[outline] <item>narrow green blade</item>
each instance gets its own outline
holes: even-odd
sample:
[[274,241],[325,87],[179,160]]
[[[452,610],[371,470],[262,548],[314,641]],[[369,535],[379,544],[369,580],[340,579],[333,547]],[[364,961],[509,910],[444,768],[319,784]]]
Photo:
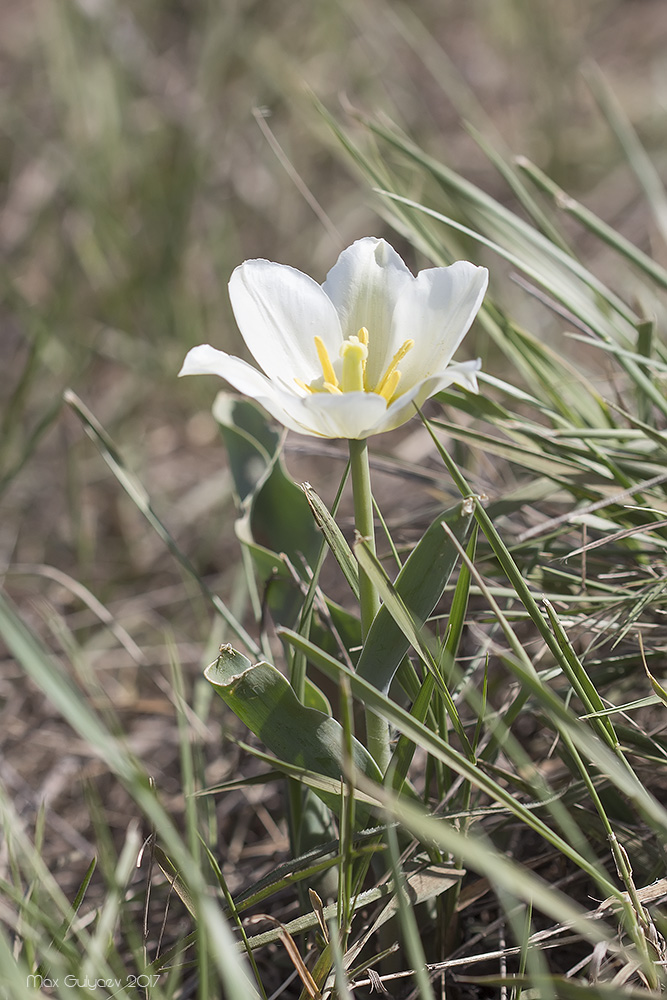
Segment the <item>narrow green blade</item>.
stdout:
[[[462,503],[435,519],[406,561],[395,582],[395,589],[417,623],[423,624],[435,608],[442,595],[458,559],[458,551],[450,538],[442,528],[442,521],[446,522],[462,546],[466,543],[473,522],[472,515],[466,512]],[[388,609],[382,606],[373,621],[357,664],[357,674],[386,694],[397,668],[410,647],[410,643]]]

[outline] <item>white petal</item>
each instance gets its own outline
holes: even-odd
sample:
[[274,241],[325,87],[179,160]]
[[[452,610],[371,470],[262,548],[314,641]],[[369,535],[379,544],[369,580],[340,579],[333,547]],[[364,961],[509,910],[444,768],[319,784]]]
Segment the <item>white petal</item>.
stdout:
[[304,410],[308,411],[308,421],[310,425],[318,428],[319,433],[323,436],[331,438],[362,439],[376,433],[375,427],[383,420],[386,413],[386,401],[376,393],[350,392],[339,395],[320,393],[303,398],[302,402]]
[[342,339],[338,317],[330,299],[312,278],[293,268],[263,260],[250,260],[236,268],[229,282],[229,293],[236,320],[247,346],[260,367],[272,378],[280,378],[286,386],[292,386],[296,377],[308,382],[322,374],[314,344],[315,335],[322,338],[332,359],[338,355]]
[[443,372],[472,323],[481,305],[488,283],[488,270],[465,261],[459,261],[448,267],[424,270],[404,289],[394,311],[392,327],[392,342],[394,351],[408,338],[414,339],[414,346],[399,365],[402,377],[401,388],[406,388],[428,376]]
[[385,240],[368,237],[356,242],[341,253],[336,264],[329,272],[322,287],[335,306],[339,316],[344,338],[357,334],[361,326],[368,329],[370,337],[367,371],[371,384],[375,384],[380,378],[393,354],[389,345],[392,315],[401,294],[415,279],[401,258]]
[[190,350],[178,375],[214,374],[224,379],[241,393],[255,399],[271,416],[290,429],[302,433],[317,433],[313,431],[305,431],[302,425],[292,414],[300,412],[300,398],[287,392],[243,360],[231,356],[208,345],[201,345]]
[[480,359],[448,366],[444,372],[429,377],[417,383],[407,392],[401,396],[387,408],[383,418],[375,428],[373,433],[379,433],[391,430],[400,426],[416,414],[416,406],[420,407],[429,398],[451,384],[459,384],[473,392],[478,392],[476,373],[481,367]]

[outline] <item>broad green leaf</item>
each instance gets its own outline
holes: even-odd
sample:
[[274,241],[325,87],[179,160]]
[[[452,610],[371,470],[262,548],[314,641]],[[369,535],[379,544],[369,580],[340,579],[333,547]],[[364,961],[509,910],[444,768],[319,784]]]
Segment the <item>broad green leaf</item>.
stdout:
[[280,435],[270,427],[263,412],[251,402],[238,399],[227,392],[218,392],[213,407],[213,415],[219,425],[227,448],[229,463],[239,501],[243,502],[254,490],[266,472],[279,445]]
[[[281,761],[339,781],[343,775],[345,735],[341,725],[329,716],[315,709],[305,707],[298,699],[285,677],[273,666],[265,662],[253,663],[230,646],[223,646],[217,660],[206,668],[205,676],[232,711],[263,743],[269,751]],[[356,768],[370,779],[381,782],[381,774],[369,753],[358,741],[353,739],[353,761]],[[322,789],[317,792],[334,811],[339,807],[339,798]]]
[[[461,503],[435,519],[407,559],[394,584],[395,590],[418,625],[422,626],[435,608],[443,593],[458,559],[458,552],[452,541],[442,529],[442,520],[446,521],[457,539],[464,545],[473,524],[472,514],[465,512]],[[386,694],[400,663],[410,647],[410,643],[388,609],[383,605],[372,623],[356,667],[357,674]]]
[[302,601],[298,581],[287,566],[283,554],[287,557],[298,578],[307,579],[303,564],[313,565],[319,552],[321,537],[303,493],[286,472],[281,455],[281,438],[269,425],[260,407],[246,400],[238,400],[223,391],[216,398],[212,413],[219,424],[226,444],[241,515],[235,525],[237,537],[250,553],[261,585],[267,587],[266,602],[276,622],[295,624]]
[[331,705],[328,699],[307,676],[305,680],[304,701],[305,706],[319,711],[326,715],[332,715]]
[[377,558],[370,550],[366,542],[360,541],[354,548],[361,567],[368,576],[379,594],[393,621],[400,629],[408,643],[415,649],[428,671],[428,676],[434,681],[449,717],[467,755],[473,760],[474,755],[456,707],[442,676],[437,650],[431,648],[430,636],[423,634],[422,624],[416,621],[385,575]]

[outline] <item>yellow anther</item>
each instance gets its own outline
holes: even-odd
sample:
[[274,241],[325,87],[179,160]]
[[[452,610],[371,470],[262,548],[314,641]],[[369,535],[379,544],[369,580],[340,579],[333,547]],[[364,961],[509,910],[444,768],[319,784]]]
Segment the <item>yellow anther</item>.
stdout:
[[315,336],[314,341],[321,367],[323,372],[325,385],[327,382],[334,387],[338,387],[338,381],[332,363],[330,359],[325,344],[319,336]]
[[343,366],[341,384],[344,392],[357,391],[364,391],[364,367],[368,354],[368,348],[358,337],[352,336],[341,345],[341,356],[343,360]]
[[371,391],[381,396],[389,406],[395,395],[401,376],[398,365],[415,344],[412,339],[406,340],[396,353],[380,379],[373,389],[368,386],[366,372],[370,337],[367,327],[361,327],[356,336],[352,335],[342,342],[339,355],[342,359],[342,372],[339,380],[324,342],[319,336],[313,338],[324,379],[315,379],[309,384],[297,377],[293,380],[305,392],[309,394],[326,392],[330,394],[340,395],[346,392]]
[[399,363],[414,346],[414,339],[407,339],[396,353],[385,372],[373,391],[388,399],[394,393],[392,392],[389,397],[385,395],[385,390],[390,380],[393,376]]
[[389,404],[396,391],[401,375],[400,371],[394,370],[389,376],[384,378],[383,381],[382,388],[375,391],[387,401],[387,404]]

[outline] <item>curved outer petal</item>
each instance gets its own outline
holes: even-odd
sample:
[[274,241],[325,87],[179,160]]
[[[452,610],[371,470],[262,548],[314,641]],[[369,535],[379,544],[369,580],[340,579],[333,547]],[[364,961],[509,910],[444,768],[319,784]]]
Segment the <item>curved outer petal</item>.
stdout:
[[333,304],[317,282],[296,269],[264,260],[250,260],[235,268],[229,283],[229,293],[236,320],[247,346],[258,364],[270,378],[279,378],[290,388],[297,377],[308,383],[322,374],[314,344],[315,335],[322,338],[332,358],[337,357],[342,340],[339,320]]
[[341,253],[335,265],[329,272],[322,288],[333,303],[339,316],[344,339],[357,334],[361,327],[366,327],[370,335],[367,371],[370,384],[374,385],[382,375],[394,352],[389,345],[392,316],[396,305],[404,291],[415,279],[401,258],[385,240],[368,237],[357,241]]
[[355,392],[341,395],[315,394],[302,397],[284,390],[244,361],[206,345],[199,345],[188,352],[179,375],[214,374],[226,380],[240,392],[255,399],[276,420],[295,432],[317,437],[359,439],[394,429],[414,416],[415,408],[435,393],[455,382],[477,392],[476,372],[481,367],[478,360],[450,366],[443,372],[419,382],[388,407],[382,397],[373,393]]
[[402,377],[401,389],[406,389],[429,376],[443,372],[472,323],[481,305],[488,283],[488,270],[465,261],[459,261],[448,267],[423,270],[403,291],[396,305],[392,323],[392,342],[394,351],[410,336],[415,340],[414,346],[399,365]]
[[481,367],[480,359],[448,366],[444,371],[437,375],[431,376],[417,383],[407,392],[401,396],[387,408],[383,417],[371,432],[375,434],[392,430],[400,426],[415,415],[415,406],[420,406],[431,396],[452,384],[458,384],[474,392],[478,391],[476,373]]
[[254,399],[263,406],[271,416],[290,429],[300,433],[318,433],[304,427],[293,414],[299,414],[301,407],[300,397],[287,392],[245,361],[218,350],[208,345],[201,345],[190,350],[185,359],[179,375],[215,374],[224,379],[240,392]]
[[460,384],[473,392],[477,392],[476,372],[481,368],[479,359],[449,366],[445,371],[422,380],[388,407],[383,398],[374,393],[351,392],[342,395],[316,394],[300,399],[308,416],[299,417],[305,425],[316,429],[309,432],[330,438],[360,439],[397,428],[415,415],[415,405],[420,406],[434,394],[454,383]]
[[386,403],[380,396],[363,392],[334,395],[323,393],[303,396],[287,391],[246,362],[207,345],[201,345],[188,352],[179,375],[214,374],[224,379],[240,392],[254,399],[275,419],[291,430],[312,436],[331,438],[362,438],[373,432],[373,427],[386,413]]

